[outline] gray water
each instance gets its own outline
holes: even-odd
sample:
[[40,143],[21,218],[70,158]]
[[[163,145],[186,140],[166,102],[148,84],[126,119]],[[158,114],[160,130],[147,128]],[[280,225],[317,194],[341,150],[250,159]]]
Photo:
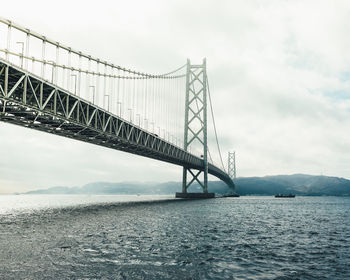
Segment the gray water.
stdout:
[[293,199],[277,199],[270,197],[251,197],[229,198],[191,201],[171,200],[166,196],[157,197],[143,196],[50,196],[39,195],[35,196],[0,196],[0,279],[350,279],[350,198],[322,197],[297,197]]

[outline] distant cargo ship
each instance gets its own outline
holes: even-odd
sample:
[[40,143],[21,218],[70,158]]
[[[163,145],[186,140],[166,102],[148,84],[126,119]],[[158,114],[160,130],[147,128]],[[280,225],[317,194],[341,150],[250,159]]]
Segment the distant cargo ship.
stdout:
[[240,195],[236,193],[234,194],[224,194],[223,197],[240,197]]
[[275,198],[293,198],[296,196],[293,194],[277,194],[276,193]]

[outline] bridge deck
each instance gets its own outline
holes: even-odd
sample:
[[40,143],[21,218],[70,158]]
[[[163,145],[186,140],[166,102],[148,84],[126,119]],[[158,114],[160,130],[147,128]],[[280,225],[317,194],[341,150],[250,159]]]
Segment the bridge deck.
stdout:
[[[78,140],[159,160],[203,171],[203,160],[199,158],[145,130],[123,119],[48,82],[5,61],[0,58],[0,121],[6,122]],[[224,171],[209,163],[208,172],[222,180],[231,187],[235,186],[231,179]]]

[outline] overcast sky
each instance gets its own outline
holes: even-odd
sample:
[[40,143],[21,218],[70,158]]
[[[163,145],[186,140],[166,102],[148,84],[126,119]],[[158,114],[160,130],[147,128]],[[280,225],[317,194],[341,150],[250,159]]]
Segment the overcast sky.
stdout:
[[[345,0],[259,1],[248,0],[212,1],[115,1],[2,1],[0,15],[55,40],[110,62],[146,72],[163,73],[185,63],[187,57],[196,63],[206,56],[213,101],[220,141],[225,158],[228,150],[236,150],[238,176],[257,176],[302,173],[350,178],[350,1]],[[133,155],[10,125],[0,122],[0,193],[28,190],[59,185],[77,186],[96,181],[181,181],[182,168]]]

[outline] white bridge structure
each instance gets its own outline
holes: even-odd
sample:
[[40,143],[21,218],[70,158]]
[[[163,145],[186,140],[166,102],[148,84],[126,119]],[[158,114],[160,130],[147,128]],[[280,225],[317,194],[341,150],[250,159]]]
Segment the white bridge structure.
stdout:
[[[204,195],[208,193],[208,174],[212,174],[226,183],[230,188],[234,189],[232,170],[225,170],[217,137],[210,95],[205,58],[202,64],[194,65],[188,60],[186,64],[168,73],[155,74],[139,72],[91,56],[66,46],[5,19],[0,18],[0,121],[9,123],[110,148],[183,166],[183,181],[182,192],[177,194],[182,197],[193,182],[197,182],[202,186]],[[208,108],[210,108],[220,162],[216,165],[208,148]]]

